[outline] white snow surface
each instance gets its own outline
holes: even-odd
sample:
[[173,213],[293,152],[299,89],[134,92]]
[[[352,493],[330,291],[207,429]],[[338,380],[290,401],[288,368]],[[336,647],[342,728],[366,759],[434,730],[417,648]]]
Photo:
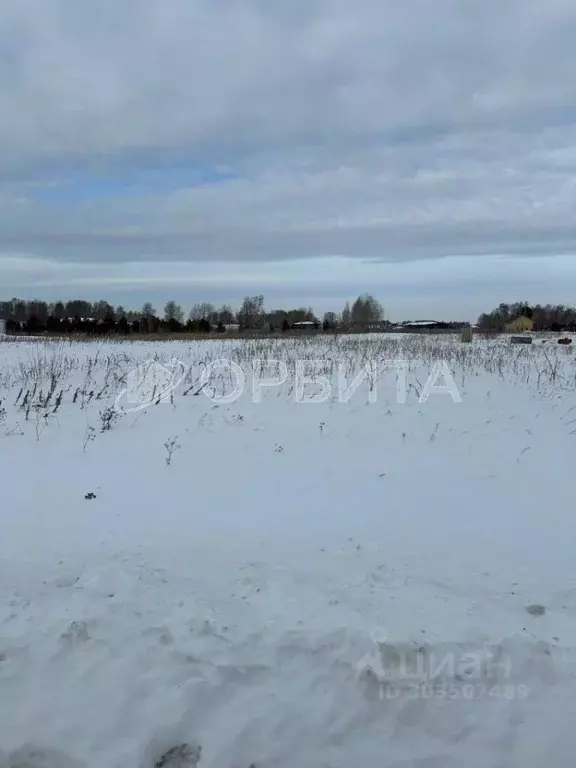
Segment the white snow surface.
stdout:
[[[201,744],[200,768],[452,768],[532,768],[573,766],[576,743],[576,603],[574,473],[576,446],[576,369],[572,350],[547,343],[519,349],[504,340],[461,344],[454,338],[380,336],[276,341],[116,342],[0,342],[0,464],[2,496],[0,551],[0,739],[2,768],[151,768],[165,751],[182,742]],[[131,411],[120,397],[130,372],[145,361],[166,363],[176,357],[186,366],[186,376],[168,400]],[[296,361],[316,362],[332,382],[339,364],[348,374],[376,361],[381,374],[376,385],[364,381],[345,403],[335,390],[325,402],[313,402],[314,386],[306,385],[306,402],[297,402]],[[223,367],[210,378],[213,396],[200,389],[202,371],[216,359],[233,360],[246,374],[247,389],[236,401],[216,401],[231,382]],[[251,394],[255,358],[287,363],[288,381],[263,389],[260,403]],[[396,658],[416,659],[417,652],[451,660],[437,681],[393,663]],[[422,397],[432,367],[445,359],[462,402],[445,391]],[[490,647],[501,662],[481,677],[462,674],[463,657]],[[406,402],[399,402],[393,359],[407,360]],[[117,414],[104,431],[106,408]]]

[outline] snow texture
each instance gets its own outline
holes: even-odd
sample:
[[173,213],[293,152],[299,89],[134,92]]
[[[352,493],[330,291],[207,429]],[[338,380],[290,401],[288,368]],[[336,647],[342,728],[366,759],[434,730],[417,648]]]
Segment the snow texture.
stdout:
[[[574,482],[576,439],[576,368],[572,350],[548,343],[519,348],[505,340],[459,344],[455,337],[379,336],[281,341],[131,342],[0,342],[0,459],[2,486],[0,641],[0,767],[5,768],[343,768],[354,765],[384,768],[510,768],[573,767],[576,744],[576,604]],[[376,361],[379,381],[367,376],[347,400],[326,387],[344,369],[348,382]],[[141,390],[150,402],[127,401],[130,374],[144,367],[161,382],[162,401],[147,381]],[[458,392],[429,390],[430,371],[446,370]],[[245,390],[235,399],[230,396],[237,373],[224,363],[205,371],[214,360],[232,360],[245,375]],[[177,360],[187,371],[173,393],[166,390],[166,371],[176,370]],[[315,369],[326,382],[297,382],[298,360],[302,378]],[[406,360],[405,387],[391,360]],[[286,382],[258,389],[258,375]]]

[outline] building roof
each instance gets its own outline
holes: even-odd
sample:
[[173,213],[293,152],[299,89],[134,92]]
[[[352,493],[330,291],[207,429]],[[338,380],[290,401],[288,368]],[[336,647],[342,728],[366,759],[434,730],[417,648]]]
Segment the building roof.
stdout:
[[418,321],[412,321],[404,324],[404,327],[421,327],[432,326],[441,324],[440,321],[424,320],[420,320]]
[[293,322],[293,326],[313,326],[317,324],[313,321],[298,321],[294,323]]

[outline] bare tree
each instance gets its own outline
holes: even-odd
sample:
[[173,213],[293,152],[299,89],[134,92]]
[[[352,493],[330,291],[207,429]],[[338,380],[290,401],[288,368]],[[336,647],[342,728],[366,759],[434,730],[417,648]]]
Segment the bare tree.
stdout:
[[216,318],[216,312],[215,308],[211,303],[205,302],[194,303],[189,314],[189,319],[193,321],[198,321],[202,319],[205,319],[212,323]]
[[354,324],[359,325],[364,325],[381,322],[383,316],[383,309],[380,303],[372,296],[367,294],[358,297],[354,303],[351,310],[351,319]]
[[156,316],[156,311],[150,302],[146,302],[143,306],[141,312],[142,317],[147,318],[152,318]]
[[323,320],[323,324],[324,328],[328,329],[335,328],[339,325],[339,319],[337,314],[333,311],[329,311],[324,314]]
[[229,305],[222,305],[218,311],[217,315],[217,319],[220,324],[227,325],[235,323],[235,315],[232,309]]
[[245,297],[238,315],[239,322],[243,328],[251,329],[259,327],[261,325],[264,313],[264,298],[261,294],[257,296],[249,297]]
[[114,308],[107,302],[102,300],[95,303],[92,307],[92,316],[98,319],[105,319],[114,318],[115,314]]
[[59,320],[65,317],[65,307],[62,301],[58,301],[49,306],[49,313],[55,318]]
[[164,317],[167,322],[172,321],[176,321],[182,323],[183,318],[184,314],[181,306],[172,300],[167,302],[164,308]]
[[78,300],[73,300],[66,302],[66,317],[90,317],[92,312],[92,304],[88,301],[76,299]]
[[349,302],[346,302],[345,306],[342,313],[342,324],[345,326],[349,326],[351,322],[351,311]]

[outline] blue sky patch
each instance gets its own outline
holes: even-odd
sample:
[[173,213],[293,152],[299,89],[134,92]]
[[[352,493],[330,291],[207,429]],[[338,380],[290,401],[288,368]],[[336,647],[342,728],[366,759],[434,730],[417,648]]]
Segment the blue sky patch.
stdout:
[[130,173],[69,172],[65,180],[57,184],[33,187],[28,193],[29,197],[43,203],[60,206],[67,206],[97,200],[166,195],[177,190],[221,183],[236,178],[234,173],[224,167],[209,167],[184,163],[176,165],[166,165],[134,170]]

